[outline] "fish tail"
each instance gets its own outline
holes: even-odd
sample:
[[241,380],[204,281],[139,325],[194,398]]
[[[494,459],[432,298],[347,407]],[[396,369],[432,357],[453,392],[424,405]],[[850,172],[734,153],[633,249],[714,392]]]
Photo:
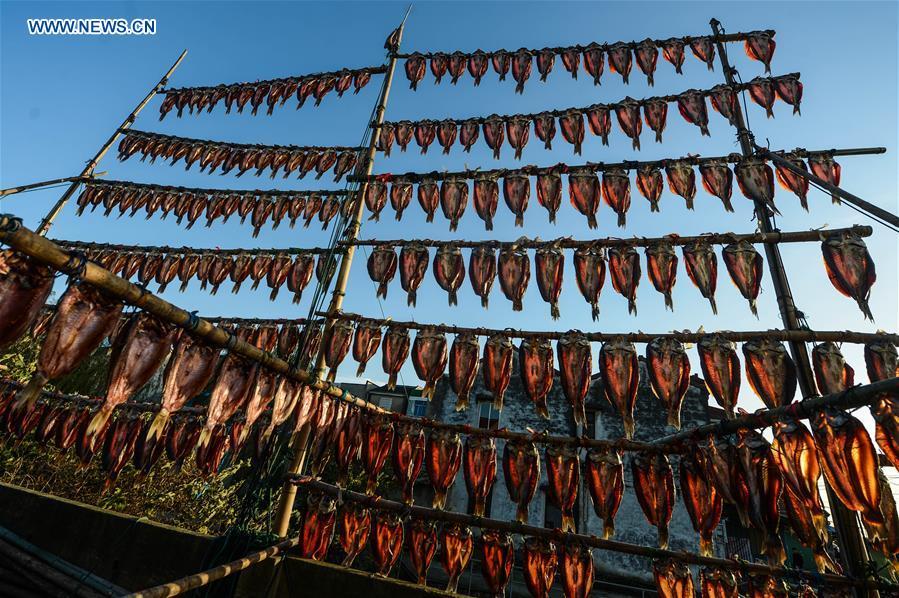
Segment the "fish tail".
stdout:
[[443,510],[445,506],[446,495],[446,491],[439,491],[435,490],[434,495],[432,502],[432,508],[438,510]]
[[700,555],[705,557],[709,557],[713,556],[713,546],[711,537],[706,537],[700,536],[699,549]]
[[640,142],[638,137],[633,139],[633,143],[632,144],[634,149],[638,151],[640,150]]
[[376,295],[376,297],[383,297],[385,300],[387,297],[387,283],[381,283],[378,288]]
[[212,430],[207,426],[202,429],[196,445],[198,451],[206,447],[211,437]]
[[752,313],[757,319],[759,318],[757,309],[757,305],[756,300],[752,299],[750,300],[749,301],[750,309]]
[[727,200],[722,200],[726,211],[733,214],[734,210],[732,204],[729,199],[725,199]]
[[414,291],[409,291],[407,294],[407,305],[415,307],[414,306],[416,305],[417,293]]
[[712,297],[709,297],[709,300],[713,314],[717,315],[718,311],[717,310],[717,305],[714,296],[710,296]]
[[777,566],[782,565],[786,559],[786,555],[784,547],[779,537],[775,534],[769,534],[764,547],[764,552],[770,564]]
[[466,411],[469,407],[469,396],[461,397],[461,396],[457,398],[455,407],[455,411],[459,412],[460,411]]
[[874,322],[874,317],[872,313],[868,304],[867,300],[863,299],[858,299],[857,302],[859,307],[863,314],[865,318],[871,320],[869,321]]
[[663,550],[667,550],[669,543],[669,532],[668,528],[667,523],[658,525],[658,531],[659,547]]
[[595,302],[591,304],[591,308],[592,316],[593,321],[597,321],[599,319],[600,311],[599,305],[598,302]]
[[629,303],[628,307],[629,309],[629,313],[633,314],[635,317],[637,314],[637,308],[635,298],[633,299],[629,299]]
[[334,382],[336,378],[337,369],[338,368],[334,367],[329,370],[327,377],[327,381],[330,382]]
[[163,407],[155,416],[148,428],[144,443],[149,444],[157,439],[162,437],[170,417],[170,412]]
[[604,520],[603,535],[603,539],[607,540],[613,537],[615,532],[614,523],[614,519],[610,517],[610,518]]
[[575,523],[573,514],[566,514],[562,516],[562,532],[575,532]]
[[807,213],[809,210],[807,198],[808,197],[800,197],[801,208],[802,207]]
[[376,493],[377,487],[377,479],[374,475],[368,479],[366,486],[366,493],[368,496],[372,496]]
[[838,571],[836,564],[822,547],[819,551],[815,552],[814,557],[817,570],[821,573],[832,572],[837,573]]
[[112,414],[112,410],[113,408],[104,404],[96,413],[87,426],[84,432],[84,437],[92,446],[94,438],[104,427]]
[[800,106],[797,103],[795,106],[794,104],[793,114],[801,116]]
[[49,378],[39,372],[36,372],[29,381],[16,395],[16,401],[14,408],[22,408],[26,407],[30,409],[35,403],[39,397],[46,383],[49,382]]
[[657,143],[662,143],[662,132],[660,131],[656,131],[655,139]]
[[516,514],[516,520],[520,523],[527,524],[529,518],[528,505],[526,504],[519,504]]
[[474,517],[483,517],[485,512],[486,504],[485,499],[481,497],[477,497],[475,501],[473,512]]
[[557,304],[553,303],[552,305],[551,303],[551,316],[553,320],[556,320],[560,318],[560,311]]
[[658,201],[652,201],[650,206],[651,212],[660,212],[660,207],[659,209]]
[[586,218],[588,218],[588,228],[590,229],[594,229],[598,228],[598,224],[595,215],[590,215]]
[[366,368],[367,362],[360,362],[360,363],[357,369],[356,374],[357,377],[361,377],[364,372]]
[[388,380],[387,387],[388,390],[394,390],[396,386],[397,375],[395,373],[391,373]]
[[487,295],[483,295],[485,296],[481,296],[481,304],[484,309],[488,309],[489,300],[489,296]]
[[456,305],[458,304],[457,297],[457,293],[454,291],[450,291],[448,297],[448,301],[450,306]]
[[681,426],[680,417],[680,405],[676,405],[676,409],[673,405],[669,410],[667,421],[668,425],[676,429],[676,430],[680,430]]
[[550,417],[546,400],[545,396],[536,406],[536,410],[539,416],[545,419],[549,419]]
[[494,397],[493,402],[493,408],[497,410],[497,411],[501,411],[503,407],[503,400],[504,398],[502,394],[499,394]]
[[446,592],[454,594],[457,592],[457,588],[459,579],[459,575],[454,575],[449,578],[446,588]]
[[[635,431],[635,422],[632,414],[624,417],[623,424],[625,435],[628,440],[632,439]],[[667,528],[665,532],[667,543]]]
[[685,199],[686,207],[688,210],[694,210],[694,203],[692,198],[687,198]]
[[664,296],[665,304],[665,306],[668,310],[673,311],[673,300],[670,292],[666,292]]

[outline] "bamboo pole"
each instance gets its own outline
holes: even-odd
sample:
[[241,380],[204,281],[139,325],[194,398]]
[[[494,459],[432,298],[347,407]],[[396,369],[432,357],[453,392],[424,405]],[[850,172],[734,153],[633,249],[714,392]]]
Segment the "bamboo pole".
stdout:
[[0,190],[0,197],[28,191],[35,189],[46,187],[68,182],[83,182],[106,174],[105,171],[100,173],[95,173],[86,177],[82,175],[60,178],[32,183]]
[[75,241],[54,239],[55,243],[62,247],[74,250],[101,251],[106,250],[113,250],[124,253],[169,254],[204,254],[227,255],[253,254],[280,255],[320,254],[325,254],[332,250],[328,248],[298,248],[294,247],[280,248],[239,248],[233,249],[178,247],[138,245],[126,245]]
[[[709,336],[715,334],[734,342],[741,342],[763,338],[788,342],[835,342],[866,343],[874,341],[887,341],[899,346],[899,334],[844,331],[782,330],[765,330],[763,331],[712,331],[704,332],[677,331],[664,333],[626,332],[587,332],[583,334],[588,341],[599,342],[621,339],[636,343],[647,343],[659,338],[670,338],[686,343],[696,343]],[[357,322],[361,321],[379,323],[382,327],[395,326],[406,329],[419,330],[428,329],[450,334],[470,333],[476,336],[491,336],[497,334],[503,334],[513,338],[533,338],[557,340],[565,336],[566,332],[517,330],[509,328],[504,329],[481,327],[470,327],[369,317],[349,312],[342,312],[333,316],[337,319]],[[326,315],[325,311],[316,315]]]
[[899,590],[899,586],[862,578],[854,579],[837,575],[815,573],[770,566],[764,564],[713,557],[704,557],[697,554],[638,545],[615,540],[607,540],[591,535],[567,532],[524,524],[516,521],[497,520],[419,506],[411,506],[374,496],[369,496],[306,477],[295,477],[292,481],[331,496],[379,510],[400,513],[404,515],[521,535],[541,538],[562,543],[579,543],[593,548],[655,559],[670,559],[688,564],[722,568],[746,573],[769,575],[779,578],[801,579],[843,586]]
[[[385,77],[375,110],[374,121],[371,125],[371,135],[366,157],[365,170],[367,176],[371,174],[376,153],[377,137],[385,117],[386,107],[397,62],[396,54],[390,53]],[[341,309],[347,286],[350,270],[355,253],[355,246],[349,245],[344,252],[336,279],[328,312],[331,316]],[[295,490],[285,481],[275,520],[275,533],[280,537],[286,537],[295,499]],[[364,210],[364,196],[366,184],[362,184],[354,197],[356,202],[352,218],[344,233],[345,238],[351,241],[356,240],[361,227]],[[310,430],[307,423],[296,436],[294,443],[295,453],[288,474],[299,474],[304,466]],[[320,351],[313,369],[315,382],[321,383],[324,367],[324,350]],[[401,42],[406,16],[398,28],[397,46]],[[327,338],[328,327],[334,323],[330,318],[321,337]]]
[[[577,165],[558,164],[551,166],[524,165],[516,168],[478,169],[468,169],[460,171],[449,171],[415,172],[363,175],[348,175],[346,180],[361,182],[376,180],[418,182],[425,179],[433,181],[464,178],[471,179],[481,176],[501,177],[510,174],[521,174],[532,176],[543,173],[554,172],[558,173],[589,170],[595,172],[601,172],[612,169],[634,170],[644,167],[663,167],[675,161],[695,165],[711,162],[737,163],[744,159],[742,155],[733,153],[728,155],[708,157],[690,155],[678,158],[667,158],[655,160],[627,160],[613,163],[593,162]],[[886,149],[881,146],[871,148],[859,148],[816,150],[795,149],[790,152],[799,157],[822,154],[843,155],[864,155],[885,153]]]
[[472,241],[461,240],[401,239],[388,240],[376,239],[339,242],[344,246],[401,246],[415,244],[430,247],[439,247],[447,245],[462,248],[491,247],[495,248],[512,247],[529,249],[556,246],[563,249],[587,247],[651,247],[663,242],[675,246],[683,246],[698,242],[705,242],[711,244],[726,244],[747,241],[751,243],[782,243],[819,242],[831,235],[838,235],[850,232],[862,237],[869,237],[874,233],[871,226],[855,225],[851,227],[791,232],[772,231],[765,233],[714,233],[692,236],[680,236],[673,234],[662,237],[649,238],[643,237],[621,238],[611,237],[588,240],[577,240],[567,237],[550,240],[530,239],[524,238],[513,241],[500,241],[494,240]]
[[[186,48],[170,68],[137,106],[125,119],[85,167],[81,174],[81,178],[89,176],[109,149],[116,141],[121,134],[131,127],[140,112],[149,102],[166,84],[169,78],[187,54]],[[36,230],[39,235],[46,235],[59,213],[81,184],[81,180],[73,182],[40,223]]]
[[836,195],[866,212],[894,226],[899,227],[899,216],[868,202],[853,194],[818,177],[807,170],[798,167],[778,154],[770,151],[766,148],[755,145],[756,154],[773,162],[778,166],[786,169],[802,177]]
[[[713,41],[732,42],[745,41],[749,35],[762,33],[774,38],[776,33],[775,30],[767,30],[734,33],[732,34],[716,35],[709,38]],[[532,54],[536,54],[541,51],[547,49],[552,50],[558,54],[567,51],[572,50],[581,52],[591,46],[583,45],[578,45],[536,49],[527,49],[526,51]],[[423,53],[419,52],[414,53],[398,53],[396,57],[404,59],[414,56],[420,56],[426,58],[431,58],[436,54],[432,52]],[[629,41],[631,42],[598,43],[594,44],[605,51],[612,46],[621,43],[634,47],[641,42],[637,41]],[[690,40],[710,36],[682,36],[677,39],[683,40],[687,44]],[[656,47],[661,48],[662,44],[668,40],[660,39],[649,39]],[[487,52],[489,57],[496,52]],[[442,53],[448,54],[451,52],[447,51]]]
[[[856,515],[848,511],[836,497],[830,485],[826,484],[829,502],[843,550],[842,555],[847,569],[856,577],[864,576],[868,556]],[[802,328],[778,246],[767,242],[764,246],[784,329],[797,330]],[[793,341],[789,343],[796,367],[799,386],[803,398],[815,397],[816,391],[813,374],[806,346],[800,342]],[[733,109],[738,138],[744,158],[754,155],[754,137],[746,124],[740,103],[736,102]],[[756,217],[761,231],[767,233],[774,229],[768,207],[762,201],[755,201]],[[735,69],[730,66],[723,42],[717,42],[717,49],[727,85],[733,85]],[[710,24],[713,34],[719,35],[724,32],[719,20],[712,18]]]
[[198,588],[206,586],[214,582],[244,570],[263,561],[288,551],[299,545],[300,538],[292,538],[223,565],[175,580],[171,582],[128,594],[123,598],[165,598],[179,595]]

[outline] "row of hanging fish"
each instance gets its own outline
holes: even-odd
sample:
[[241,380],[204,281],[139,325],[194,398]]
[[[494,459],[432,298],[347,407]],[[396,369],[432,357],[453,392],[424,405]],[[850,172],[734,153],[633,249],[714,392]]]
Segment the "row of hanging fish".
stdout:
[[[548,211],[549,222],[554,223],[563,200],[563,175],[567,174],[569,202],[586,219],[590,230],[598,227],[597,212],[602,201],[616,214],[618,227],[625,227],[627,214],[631,207],[631,187],[630,170],[634,169],[636,190],[649,202],[651,212],[660,212],[660,203],[666,180],[671,194],[682,197],[688,210],[693,210],[698,186],[695,167],[699,169],[702,187],[708,194],[721,200],[726,211],[733,212],[732,199],[735,178],[744,198],[762,202],[778,213],[774,203],[776,178],[782,188],[796,194],[806,211],[809,184],[807,180],[780,166],[773,170],[764,159],[732,155],[716,158],[700,158],[690,157],[635,164],[570,166],[562,164],[549,168],[526,167],[522,169],[423,174],[414,173],[377,175],[369,179],[365,187],[364,200],[372,220],[378,220],[388,201],[399,221],[413,198],[413,184],[417,185],[415,197],[431,223],[439,207],[452,230],[456,229],[467,208],[470,194],[474,210],[487,230],[492,230],[500,195],[500,178],[503,201],[515,217],[515,226],[521,227],[532,195],[531,177],[535,177],[534,192],[538,204]],[[840,166],[828,152],[808,152],[808,169],[797,151],[783,155],[791,162],[834,184],[839,184]]]
[[312,250],[307,253],[283,253],[272,249],[270,254],[261,251],[230,253],[184,248],[153,248],[141,249],[111,245],[92,246],[58,241],[61,246],[83,252],[87,259],[108,270],[113,274],[147,287],[152,283],[158,285],[158,292],[164,292],[175,279],[180,282],[179,291],[185,292],[191,279],[199,281],[201,290],[207,290],[214,296],[222,286],[231,286],[232,293],[238,293],[244,283],[249,281],[251,290],[255,290],[264,282],[271,290],[269,298],[274,301],[284,285],[293,296],[293,302],[298,304],[314,273],[320,283],[334,273],[336,261],[332,255],[329,274],[328,252]]
[[370,82],[371,75],[385,72],[384,66],[358,69],[344,69],[337,71],[297,77],[233,84],[224,84],[208,87],[171,88],[164,90],[165,96],[160,107],[160,122],[173,109],[177,109],[176,116],[181,118],[185,109],[191,114],[211,113],[214,107],[222,101],[225,106],[225,114],[230,114],[233,108],[241,114],[248,105],[255,116],[261,108],[267,107],[266,113],[271,116],[276,106],[283,106],[294,94],[298,102],[297,109],[301,108],[308,99],[312,98],[316,107],[332,90],[341,98],[351,87],[355,95]]
[[[599,298],[605,283],[607,264],[613,290],[627,300],[629,313],[637,315],[637,293],[642,273],[640,256],[635,245],[625,244],[608,247],[581,245],[574,250],[573,260],[578,291],[591,307],[594,321],[599,318]],[[494,282],[498,278],[503,295],[511,302],[514,311],[523,311],[523,299],[531,278],[531,265],[527,247],[514,243],[501,246],[498,253],[492,242],[486,242],[471,249],[468,261],[468,278],[483,307],[487,309]],[[874,264],[862,238],[850,231],[824,237],[822,249],[828,277],[839,292],[856,300],[865,316],[873,319],[867,301],[876,276]],[[386,298],[389,285],[398,272],[402,289],[406,292],[408,305],[416,305],[418,290],[428,270],[430,252],[425,242],[407,241],[398,254],[394,245],[376,244],[367,261],[368,276],[377,284],[376,296]],[[749,304],[751,311],[757,316],[756,301],[761,289],[763,259],[752,243],[744,239],[723,246],[722,258],[731,280]],[[560,315],[558,305],[563,285],[565,254],[560,243],[547,242],[535,250],[533,270],[540,296],[550,307],[550,315],[556,320]],[[682,245],[681,252],[689,279],[710,304],[713,313],[717,314],[716,293],[718,274],[718,259],[711,244],[701,238]],[[648,245],[645,250],[647,274],[655,290],[663,295],[666,307],[673,310],[672,292],[676,283],[679,260],[674,248],[677,239],[673,237]],[[466,266],[462,250],[451,242],[437,245],[432,264],[433,276],[440,287],[447,292],[449,306],[458,305],[458,293],[466,277]]]
[[149,156],[151,164],[158,158],[169,160],[171,166],[183,159],[187,171],[197,162],[201,172],[208,170],[208,174],[212,174],[220,167],[222,176],[236,169],[236,176],[255,170],[255,176],[261,176],[267,169],[272,179],[283,169],[284,178],[295,172],[300,179],[315,170],[317,180],[332,170],[335,183],[356,167],[361,148],[355,147],[334,146],[330,147],[306,146],[250,145],[179,137],[128,129],[119,145],[119,160],[124,161],[139,153],[143,163]]
[[[586,46],[576,46],[535,50],[523,48],[516,51],[499,50],[490,52],[483,51],[421,54],[414,53],[406,57],[404,71],[413,91],[425,77],[426,66],[430,69],[436,85],[446,76],[455,85],[466,72],[473,78],[474,85],[478,86],[490,66],[502,82],[510,71],[518,93],[523,93],[525,83],[530,77],[534,60],[541,81],[545,81],[553,69],[557,55],[568,73],[576,80],[581,64],[595,85],[600,85],[607,57],[610,72],[619,74],[624,84],[628,84],[634,62],[647,79],[648,84],[652,87],[660,49],[664,59],[672,65],[677,73],[681,75],[687,45],[695,57],[713,70],[715,58],[715,38],[708,36],[688,36],[658,40],[648,39],[638,42],[619,42],[611,44],[592,43]],[[752,59],[762,62],[768,73],[776,44],[772,32],[756,31],[745,34],[744,44],[747,55]]]
[[158,211],[164,221],[171,213],[178,224],[185,224],[188,230],[205,216],[205,226],[210,227],[215,223],[225,223],[236,213],[242,225],[248,219],[253,227],[253,238],[257,237],[262,227],[269,223],[274,231],[285,220],[292,229],[300,219],[307,228],[316,218],[325,231],[338,212],[348,217],[352,204],[343,191],[237,191],[175,187],[104,181],[87,183],[77,200],[79,217],[89,207],[92,212],[102,205],[104,217],[113,215],[133,217],[142,210],[147,220]]
[[516,159],[521,159],[523,148],[528,144],[532,122],[535,136],[550,151],[557,130],[556,119],[563,139],[573,146],[574,153],[580,155],[585,136],[585,119],[593,135],[601,137],[603,145],[608,145],[613,113],[622,132],[631,139],[633,148],[639,151],[643,122],[654,132],[656,142],[661,143],[667,120],[669,103],[676,103],[679,113],[689,123],[699,127],[702,135],[709,136],[707,98],[715,110],[735,126],[738,109],[738,93],[745,88],[754,102],[766,109],[768,117],[773,117],[773,106],[777,98],[793,106],[794,113],[798,113],[803,89],[797,73],[774,78],[757,78],[744,85],[736,86],[720,85],[708,90],[691,89],[675,96],[652,97],[639,100],[628,97],[620,102],[530,114],[499,115],[495,114],[482,118],[385,122],[378,133],[377,148],[389,157],[394,141],[404,153],[413,138],[424,155],[435,139],[447,155],[457,138],[464,151],[469,152],[479,138],[479,130],[483,130],[483,140],[492,151],[494,159],[499,159],[504,141],[514,150]]

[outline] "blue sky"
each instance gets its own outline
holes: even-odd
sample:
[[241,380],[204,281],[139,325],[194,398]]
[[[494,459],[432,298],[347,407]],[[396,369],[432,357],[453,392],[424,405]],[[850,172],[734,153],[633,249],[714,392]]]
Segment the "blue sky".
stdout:
[[[384,38],[403,16],[404,3],[177,2],[71,3],[0,2],[0,183],[2,187],[75,174],[185,47],[190,53],[170,81],[173,86],[212,85],[382,64]],[[886,155],[842,158],[844,188],[897,212],[897,119],[896,3],[878,2],[778,3],[420,3],[411,11],[402,50],[463,50],[555,46],[709,33],[708,19],[716,16],[730,32],[769,28],[777,29],[773,75],[801,71],[805,90],[800,118],[779,102],[770,121],[759,106],[749,105],[749,120],[758,140],[775,148],[887,147]],[[361,252],[353,268],[345,309],[373,316],[536,330],[576,328],[587,331],[765,329],[780,327],[772,285],[766,271],[757,321],[727,276],[719,253],[718,316],[713,316],[681,265],[674,294],[675,311],[669,313],[644,274],[638,296],[639,319],[627,314],[626,301],[605,284],[600,322],[591,322],[589,308],[575,288],[570,251],[566,255],[565,285],[560,304],[562,319],[553,323],[532,279],[523,311],[516,314],[495,284],[489,311],[484,311],[466,281],[452,309],[429,271],[415,309],[408,308],[397,278],[386,301],[377,302]],[[435,86],[429,77],[412,93],[400,68],[387,109],[388,120],[460,117],[536,111],[707,88],[722,81],[719,65],[712,73],[688,53],[682,76],[660,57],[654,89],[635,68],[628,87],[607,70],[600,88],[584,76],[573,82],[559,62],[546,83],[539,83],[535,68],[524,95],[514,95],[512,78],[500,84],[491,70],[477,89],[467,74],[459,84]],[[428,225],[415,201],[399,224],[387,208],[378,223],[364,223],[363,238],[510,239],[521,237],[649,236],[755,230],[749,203],[734,189],[735,214],[726,214],[719,201],[699,190],[694,213],[665,189],[661,214],[650,214],[647,202],[634,191],[626,229],[618,229],[608,206],[601,206],[597,232],[565,201],[553,227],[533,197],[522,228],[513,228],[513,217],[501,201],[493,233],[486,232],[470,204],[457,233],[450,233],[443,217]],[[710,108],[711,138],[701,137],[697,128],[683,121],[672,105],[663,144],[656,144],[644,127],[642,151],[636,153],[615,124],[609,148],[588,132],[581,158],[558,136],[554,151],[546,151],[533,135],[519,163],[507,146],[496,161],[481,140],[469,155],[455,147],[449,156],[440,155],[436,142],[426,157],[414,150],[376,159],[375,172],[395,172],[636,159],[725,154],[738,150],[732,129]],[[225,115],[221,106],[208,116],[158,119],[159,97],[137,119],[136,129],[235,142],[310,145],[355,145],[361,138],[381,80],[379,76],[359,96],[327,97],[320,107],[280,108],[273,116]],[[815,329],[897,330],[897,237],[878,225],[868,243],[879,272],[870,304],[878,322],[866,323],[852,301],[838,295],[826,279],[818,243],[782,247],[797,303]],[[52,237],[122,243],[234,247],[320,246],[328,239],[320,230],[282,227],[251,240],[251,229],[232,222],[186,231],[169,220],[110,220],[97,213],[78,218],[70,203],[50,233]],[[164,296],[179,305],[209,315],[300,317],[307,312],[310,292],[298,310],[285,293],[270,303],[265,289],[211,297],[194,285],[182,295],[175,284]],[[270,179],[211,176],[158,163],[117,162],[114,151],[99,165],[113,179],[219,188],[271,188]],[[156,36],[28,36],[25,19],[39,17],[156,18]],[[812,190],[809,215],[802,211],[795,197],[778,189],[779,227],[787,231],[870,223],[864,217]],[[63,190],[53,189],[4,198],[1,207],[34,226]],[[745,81],[763,74],[763,66],[745,57],[741,44],[730,44],[730,56]],[[864,382],[860,347],[843,347]],[[279,180],[281,188],[314,188],[314,180]],[[762,405],[746,386],[740,405],[752,410]],[[384,380],[377,355],[367,370],[376,382]],[[403,372],[406,383],[417,381],[410,363]],[[340,379],[351,375],[355,365],[345,363]]]

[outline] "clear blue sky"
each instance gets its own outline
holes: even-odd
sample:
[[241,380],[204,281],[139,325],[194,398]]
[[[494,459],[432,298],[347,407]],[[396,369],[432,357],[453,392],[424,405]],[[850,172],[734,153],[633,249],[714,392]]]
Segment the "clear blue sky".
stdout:
[[[0,185],[7,186],[75,174],[185,47],[191,51],[171,81],[172,86],[211,85],[382,64],[384,38],[403,16],[405,3],[178,2],[54,3],[0,2]],[[801,70],[805,91],[800,118],[779,102],[774,120],[766,120],[763,109],[750,104],[749,118],[758,140],[774,148],[886,146],[885,156],[842,158],[844,188],[888,209],[897,211],[897,8],[895,2],[759,3],[419,3],[412,9],[403,50],[463,50],[555,46],[709,33],[708,19],[716,16],[730,32],[767,28],[777,29],[773,75]],[[717,318],[689,281],[681,263],[671,314],[643,274],[638,297],[639,318],[634,318],[607,280],[598,324],[575,287],[569,251],[559,321],[553,323],[532,279],[522,313],[514,313],[496,284],[488,313],[464,282],[458,307],[449,308],[430,271],[420,291],[418,309],[408,308],[397,278],[380,306],[365,270],[364,252],[354,265],[345,310],[376,316],[501,327],[611,331],[693,329],[764,329],[780,327],[771,281],[766,272],[756,321],[720,265]],[[682,77],[660,57],[654,89],[636,69],[629,87],[607,71],[599,88],[584,76],[573,82],[558,62],[547,83],[539,83],[535,70],[523,96],[514,94],[512,79],[500,84],[491,70],[477,89],[467,75],[456,87],[427,80],[413,93],[399,71],[386,115],[390,119],[442,118],[535,111],[706,88],[721,82],[720,67],[711,73],[688,53]],[[328,97],[319,108],[294,109],[291,102],[272,116],[224,115],[221,106],[211,115],[157,121],[159,99],[154,100],[134,125],[139,129],[237,142],[353,145],[361,138],[381,77],[358,96]],[[693,213],[665,189],[661,214],[650,214],[648,204],[634,191],[627,229],[618,229],[609,208],[601,206],[599,233],[588,230],[584,218],[565,202],[555,226],[549,225],[533,194],[523,230],[512,227],[513,217],[501,202],[493,235],[501,240],[530,237],[691,234],[715,231],[753,232],[750,206],[735,189],[735,214],[726,214],[718,200],[699,191]],[[797,303],[815,329],[897,329],[897,236],[877,226],[868,242],[880,275],[870,302],[877,324],[866,323],[852,301],[839,296],[826,279],[818,243],[783,247]],[[168,220],[111,220],[96,214],[78,218],[70,204],[50,232],[53,237],[126,243],[235,247],[318,246],[327,238],[316,229],[265,229],[258,241],[235,222],[187,231]],[[738,150],[732,129],[710,108],[711,138],[701,137],[697,128],[683,121],[672,105],[664,144],[656,144],[644,128],[642,152],[635,152],[616,126],[608,149],[588,132],[582,158],[560,139],[550,153],[532,135],[521,165],[723,154]],[[307,312],[309,296],[296,308],[285,292],[272,304],[264,290],[209,296],[194,285],[183,295],[173,285],[164,297],[200,314],[296,318]],[[26,17],[144,17],[158,19],[158,34],[150,37],[39,37],[26,34]],[[231,188],[270,188],[269,178],[210,176],[160,164],[116,161],[114,151],[99,166],[112,178],[154,183]],[[458,233],[450,233],[441,215],[429,226],[414,200],[400,224],[386,208],[380,223],[365,222],[362,237],[491,238],[469,204]],[[425,158],[414,151],[376,160],[376,172],[515,166],[508,146],[497,162],[481,141],[471,154],[440,155],[436,142]],[[870,222],[846,207],[832,207],[827,196],[812,190],[810,215],[802,211],[794,195],[777,191],[783,231]],[[16,213],[33,227],[62,191],[53,189],[2,199],[2,211]],[[730,55],[745,81],[764,73],[762,66],[743,55],[742,45],[730,44]],[[864,381],[861,351],[847,345],[846,351]],[[283,188],[311,188],[315,181],[279,180]],[[746,386],[741,405],[752,410],[761,405]],[[367,371],[377,381],[384,380],[377,355]],[[406,383],[417,381],[410,363],[403,372]],[[356,365],[345,363],[341,378],[351,375]]]

